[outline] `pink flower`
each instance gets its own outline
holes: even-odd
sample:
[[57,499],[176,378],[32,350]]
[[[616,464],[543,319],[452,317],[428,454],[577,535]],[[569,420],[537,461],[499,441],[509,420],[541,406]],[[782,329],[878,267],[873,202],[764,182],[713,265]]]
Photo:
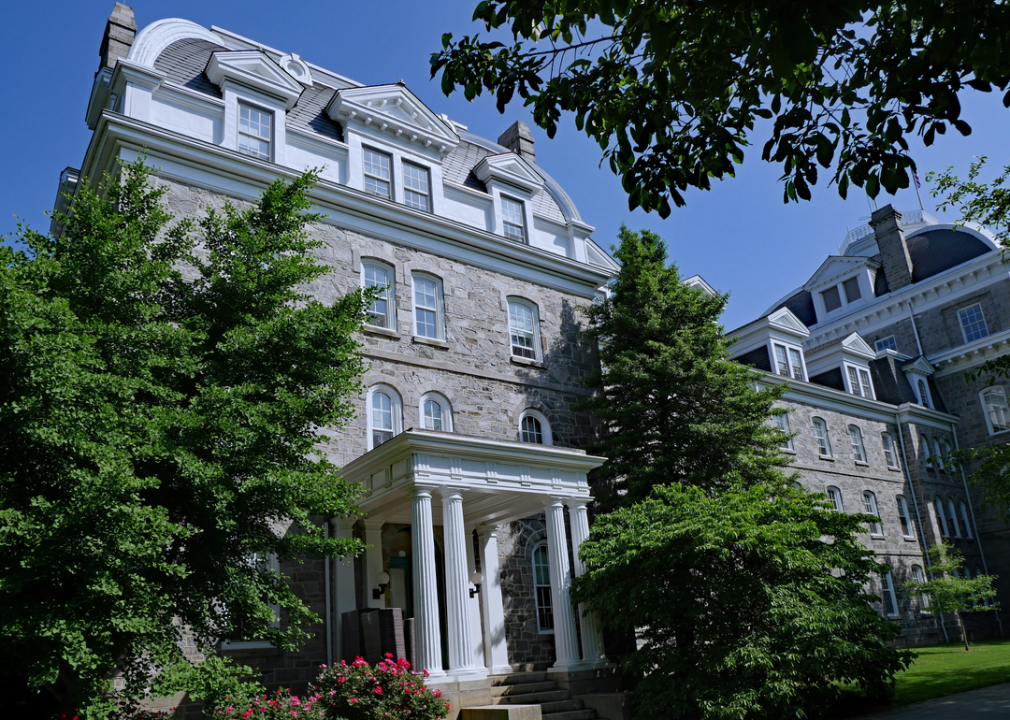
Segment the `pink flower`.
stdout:
[[296,706],[302,704],[297,696],[293,696],[291,702],[291,704]]
[[433,691],[433,696],[437,698],[437,697],[441,697],[442,693],[440,690],[437,689]]
[[378,695],[382,695],[383,693],[381,686],[376,686],[373,691],[374,694]]

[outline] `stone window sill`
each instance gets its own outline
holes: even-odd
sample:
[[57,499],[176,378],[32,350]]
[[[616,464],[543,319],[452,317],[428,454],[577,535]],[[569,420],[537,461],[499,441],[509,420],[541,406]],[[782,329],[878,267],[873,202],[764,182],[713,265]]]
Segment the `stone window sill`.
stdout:
[[902,468],[895,466],[889,466],[886,468],[890,471],[895,472],[900,472]]
[[443,349],[448,349],[450,345],[446,342],[438,339],[414,335],[411,340],[417,344],[424,344]]
[[818,455],[818,459],[821,460],[825,461],[834,462],[835,460],[832,456],[822,455]]
[[882,540],[886,537],[882,534],[875,534],[871,533],[869,538],[876,540]]
[[868,467],[870,463],[863,461],[854,461],[854,465],[861,467]]
[[780,452],[791,455],[796,455],[797,453],[794,449],[788,448],[779,448]]
[[510,356],[510,361],[514,364],[533,367],[543,369],[547,368],[543,362],[537,360],[515,356]]
[[907,542],[917,542],[917,539],[913,536],[903,535],[903,540]]
[[398,340],[400,339],[400,334],[396,331],[385,328],[374,326],[365,325],[363,328],[363,332],[367,334],[378,335]]

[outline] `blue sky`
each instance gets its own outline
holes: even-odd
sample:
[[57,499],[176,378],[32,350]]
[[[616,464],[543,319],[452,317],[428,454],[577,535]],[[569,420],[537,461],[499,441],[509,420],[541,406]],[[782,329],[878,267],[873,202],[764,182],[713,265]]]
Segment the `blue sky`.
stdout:
[[[718,182],[710,192],[688,192],[687,207],[675,209],[668,219],[629,209],[618,179],[600,165],[599,147],[566,122],[552,141],[533,124],[530,113],[515,101],[501,117],[492,97],[483,97],[470,104],[458,94],[445,99],[436,81],[429,81],[428,58],[446,31],[458,36],[480,29],[469,21],[477,0],[354,2],[345,1],[281,3],[246,0],[242,2],[137,0],[133,3],[139,28],[164,17],[183,17],[208,27],[215,24],[370,85],[402,79],[429,107],[469,126],[470,131],[493,140],[516,119],[524,119],[534,130],[538,163],[556,178],[574,199],[585,220],[596,227],[594,238],[608,248],[621,224],[658,231],[669,243],[671,257],[686,275],[700,274],[717,289],[732,293],[723,321],[731,329],[758,316],[785,293],[803,283],[827,255],[835,253],[847,230],[866,222],[869,202],[857,189],[846,202],[824,184],[815,188],[812,202],[783,205],[778,168],[759,161],[761,137],[750,151],[737,177]],[[113,6],[112,0],[80,0],[44,3],[6,2],[0,10],[0,55],[7,70],[0,121],[3,167],[0,177],[0,234],[15,230],[15,214],[38,230],[49,228],[44,212],[52,207],[61,169],[80,166],[91,134],[83,121],[105,22]],[[924,179],[927,171],[954,165],[963,174],[974,155],[988,155],[993,165],[1010,163],[1007,127],[1010,111],[1002,108],[999,96],[974,93],[963,96],[964,116],[975,132],[965,139],[952,130],[927,149],[913,139],[913,153]],[[918,207],[913,190],[878,202],[894,202],[901,210]],[[933,211],[933,200],[923,188],[925,209]]]

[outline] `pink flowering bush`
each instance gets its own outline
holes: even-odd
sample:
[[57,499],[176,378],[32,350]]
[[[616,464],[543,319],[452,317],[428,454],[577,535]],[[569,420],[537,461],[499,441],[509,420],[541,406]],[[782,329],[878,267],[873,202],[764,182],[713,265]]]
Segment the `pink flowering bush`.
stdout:
[[266,720],[291,720],[295,718],[302,720],[321,720],[326,717],[324,708],[319,702],[319,695],[310,693],[307,697],[300,698],[290,693],[290,689],[279,689],[272,694],[257,695],[250,702],[237,705],[218,706],[212,716],[216,720],[245,720],[255,718]]
[[392,654],[387,654],[385,660],[371,666],[360,657],[349,665],[345,662],[331,668],[324,668],[313,691],[320,698],[319,703],[327,708],[325,716],[328,720],[342,719],[349,720],[442,720],[449,713],[449,703],[442,699],[440,691],[427,688],[422,680],[428,675],[411,672],[409,662],[404,659],[394,660]]

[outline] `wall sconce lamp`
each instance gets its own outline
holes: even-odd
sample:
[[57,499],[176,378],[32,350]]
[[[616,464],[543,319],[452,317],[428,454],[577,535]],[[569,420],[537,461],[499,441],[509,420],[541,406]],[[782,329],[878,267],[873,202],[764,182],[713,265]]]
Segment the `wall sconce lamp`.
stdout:
[[381,572],[376,575],[375,581],[380,586],[373,590],[373,599],[380,599],[385,592],[391,577],[385,572]]
[[470,598],[474,598],[476,594],[480,592],[481,585],[483,578],[480,572],[474,572],[470,577],[470,581],[475,587],[469,590]]

